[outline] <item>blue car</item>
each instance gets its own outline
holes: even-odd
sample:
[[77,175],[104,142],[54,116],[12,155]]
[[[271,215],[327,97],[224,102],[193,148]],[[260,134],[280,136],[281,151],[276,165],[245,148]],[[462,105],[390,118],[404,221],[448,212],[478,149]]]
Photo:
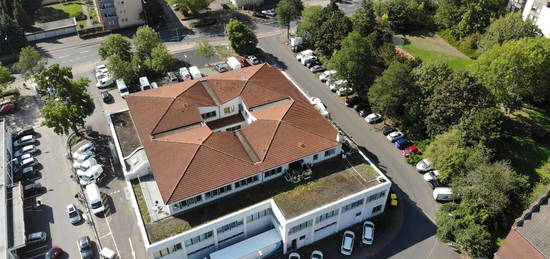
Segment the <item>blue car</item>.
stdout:
[[394,143],[397,148],[401,150],[409,146],[410,144],[409,140],[408,140],[405,138],[401,138],[397,140],[396,139],[395,143]]

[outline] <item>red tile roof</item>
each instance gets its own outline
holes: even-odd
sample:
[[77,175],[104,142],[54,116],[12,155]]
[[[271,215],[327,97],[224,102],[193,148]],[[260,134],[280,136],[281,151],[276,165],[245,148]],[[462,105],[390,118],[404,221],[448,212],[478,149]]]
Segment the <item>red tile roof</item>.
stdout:
[[[129,95],[126,99],[139,136],[143,144],[164,202],[168,204],[178,201],[295,160],[338,146],[336,129],[321,116],[309,102],[279,70],[264,64],[171,85]],[[224,103],[240,96],[256,120],[235,132],[213,132],[202,120],[198,107],[205,106],[216,106],[214,98]]]

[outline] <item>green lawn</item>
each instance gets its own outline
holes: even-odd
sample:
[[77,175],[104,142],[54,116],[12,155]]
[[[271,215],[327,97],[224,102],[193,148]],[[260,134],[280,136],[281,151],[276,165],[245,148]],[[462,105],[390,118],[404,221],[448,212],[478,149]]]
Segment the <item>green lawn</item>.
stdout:
[[426,62],[434,62],[438,61],[447,63],[452,68],[455,70],[462,70],[473,61],[439,37],[435,36],[415,36],[407,35],[402,37],[405,38],[405,43],[401,47]]
[[72,3],[64,4],[63,3],[43,6],[39,9],[36,16],[35,15],[36,22],[43,23],[78,16],[82,11],[82,3],[73,2]]

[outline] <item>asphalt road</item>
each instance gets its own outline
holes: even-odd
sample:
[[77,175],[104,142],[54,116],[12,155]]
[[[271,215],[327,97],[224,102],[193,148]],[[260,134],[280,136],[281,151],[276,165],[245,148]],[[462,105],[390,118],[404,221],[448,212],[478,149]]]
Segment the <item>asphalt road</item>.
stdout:
[[[265,51],[269,63],[280,68],[308,95],[318,97],[325,103],[335,123],[354,139],[367,155],[397,186],[402,191],[400,197],[405,208],[403,225],[396,239],[374,257],[381,258],[453,258],[457,255],[435,238],[435,228],[434,221],[438,205],[434,202],[431,189],[418,172],[410,165],[406,163],[400,152],[379,132],[369,125],[352,109],[348,108],[343,104],[343,100],[335,94],[313,74],[306,68],[296,61],[295,56],[286,45],[282,44],[281,35],[259,39],[260,47]],[[367,254],[356,253],[357,258],[363,258]]]

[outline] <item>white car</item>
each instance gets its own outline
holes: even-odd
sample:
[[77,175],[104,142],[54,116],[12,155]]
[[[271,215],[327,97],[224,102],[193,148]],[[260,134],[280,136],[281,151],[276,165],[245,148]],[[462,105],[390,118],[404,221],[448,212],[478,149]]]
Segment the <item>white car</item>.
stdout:
[[101,65],[96,66],[96,73],[104,73],[108,72],[108,70],[105,64],[99,64]]
[[383,117],[379,114],[375,113],[372,113],[368,115],[365,118],[365,119],[369,124],[373,124],[379,122],[382,118]]
[[95,153],[93,151],[89,150],[79,154],[75,157],[73,157],[73,168],[80,168],[83,162],[90,158],[91,158],[95,157]]
[[76,224],[82,220],[82,218],[79,212],[73,204],[69,204],[68,206],[67,204],[67,213],[71,224]]
[[14,157],[19,157],[25,154],[30,154],[36,152],[37,150],[35,145],[28,145],[23,147],[19,150],[18,150],[14,153]]
[[297,253],[297,252],[293,252],[289,254],[288,259],[299,259],[301,258],[300,254]]
[[103,166],[99,165],[96,164],[85,171],[77,170],[77,174],[79,178],[79,183],[82,185],[87,185],[96,182],[98,178],[102,175],[103,171]]
[[422,160],[416,164],[416,167],[417,171],[424,172],[428,171],[432,169],[433,163],[430,159],[424,159]]
[[21,168],[30,167],[31,167],[37,164],[38,163],[36,159],[32,157],[31,157],[29,158],[28,158],[21,160],[20,165]]
[[428,172],[423,175],[424,180],[428,182],[435,180],[437,180],[437,178],[439,175],[440,174],[438,170],[433,170]]
[[187,68],[186,67],[182,67],[179,69],[179,73],[182,81],[186,81],[191,80],[193,79],[191,74]]
[[91,151],[94,152],[95,150],[95,145],[94,147],[93,143],[89,143],[85,144],[80,147],[72,153],[72,158],[74,159],[82,153],[87,151]]
[[386,137],[389,141],[393,142],[399,139],[404,137],[404,134],[402,132],[398,131],[396,131],[389,133]]
[[314,250],[312,253],[310,258],[313,259],[323,259],[324,256],[322,252],[318,250]]
[[13,144],[14,147],[18,147],[27,145],[35,143],[36,140],[35,139],[33,135],[26,135],[15,141]]
[[18,156],[19,161],[21,161],[31,158],[33,158],[32,154],[28,153],[24,154],[19,157]]
[[97,80],[96,87],[101,88],[107,87],[113,84],[114,82],[112,78],[112,77],[107,76],[105,77]]
[[340,96],[345,96],[353,94],[354,90],[352,88],[348,87],[340,87],[340,88],[336,90],[336,93]]
[[329,88],[332,92],[336,92],[338,88],[339,89],[342,86],[347,83],[347,80],[339,80],[329,83]]
[[354,232],[348,230],[346,231],[345,231],[343,236],[341,248],[341,253],[344,255],[348,255],[348,256],[352,254],[355,236]]
[[[97,162],[95,158],[93,157],[91,157],[85,160],[81,163],[80,163],[74,168],[78,170],[85,171],[87,170],[91,167],[97,165]],[[76,162],[76,160],[74,164],[73,162],[73,166],[74,166]]]
[[367,245],[371,245],[373,244],[374,236],[374,231],[375,227],[373,222],[369,221],[365,221],[363,225],[363,233],[362,242]]
[[319,80],[322,82],[326,82],[332,75],[336,74],[336,70],[328,70],[326,71],[325,71],[319,75]]

